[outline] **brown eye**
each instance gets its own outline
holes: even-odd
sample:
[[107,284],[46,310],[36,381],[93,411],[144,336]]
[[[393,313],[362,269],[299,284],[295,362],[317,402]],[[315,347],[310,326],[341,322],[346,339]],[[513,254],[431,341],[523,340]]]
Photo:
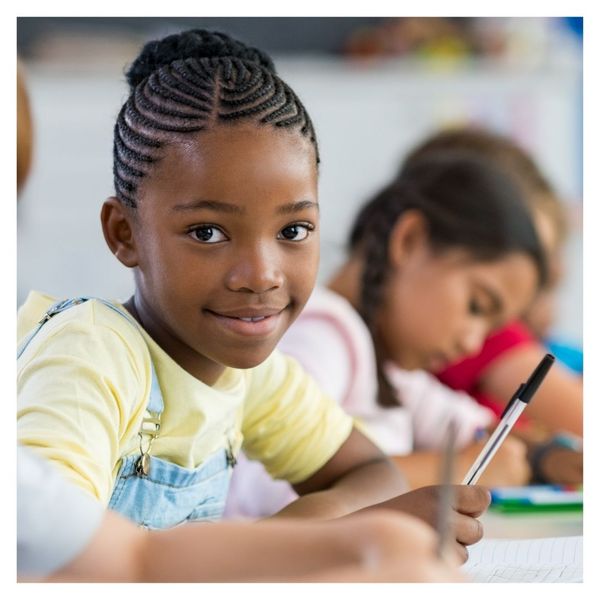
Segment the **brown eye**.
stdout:
[[283,228],[278,236],[279,239],[283,239],[287,241],[302,241],[308,237],[310,232],[315,228],[307,224],[294,224]]
[[222,231],[215,226],[209,225],[205,225],[196,227],[189,232],[190,236],[197,241],[208,244],[211,244],[224,241],[228,239]]

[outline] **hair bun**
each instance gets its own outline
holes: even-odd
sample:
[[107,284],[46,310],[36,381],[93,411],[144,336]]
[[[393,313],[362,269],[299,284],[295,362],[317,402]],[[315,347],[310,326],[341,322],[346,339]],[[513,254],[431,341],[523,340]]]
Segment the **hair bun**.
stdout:
[[268,55],[260,50],[246,45],[223,33],[199,29],[194,29],[171,35],[159,40],[151,41],[145,44],[140,53],[126,73],[127,82],[132,90],[143,80],[156,70],[179,59],[195,58],[234,57],[254,62],[275,73],[274,63]]

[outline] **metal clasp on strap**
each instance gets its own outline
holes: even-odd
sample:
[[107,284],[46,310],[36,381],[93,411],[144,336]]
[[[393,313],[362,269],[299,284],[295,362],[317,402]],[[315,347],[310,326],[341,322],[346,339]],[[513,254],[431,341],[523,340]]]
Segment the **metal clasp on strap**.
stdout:
[[88,299],[86,298],[76,298],[74,299],[67,299],[59,302],[55,304],[43,315],[42,319],[38,322],[40,326],[43,325],[55,315],[59,313],[66,308],[70,306],[74,306],[82,303]]
[[227,439],[227,445],[225,449],[226,459],[228,464],[232,469],[237,463],[237,459],[233,450],[233,445],[230,439]]
[[[142,422],[138,435],[140,439],[140,457],[136,463],[136,474],[140,477],[145,477],[149,475],[151,466],[151,459],[150,452],[152,445],[160,430],[160,413],[152,417],[145,417]],[[146,440],[146,446],[143,445]]]

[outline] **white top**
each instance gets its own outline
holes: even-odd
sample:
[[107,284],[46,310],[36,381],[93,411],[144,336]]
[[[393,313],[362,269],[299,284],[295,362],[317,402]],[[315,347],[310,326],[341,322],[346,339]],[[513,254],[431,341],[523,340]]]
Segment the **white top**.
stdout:
[[104,513],[104,508],[100,503],[68,481],[47,461],[28,449],[17,445],[17,567],[19,576],[44,577],[66,565],[83,551],[99,527]]
[[[463,447],[473,441],[476,430],[493,422],[494,414],[466,394],[449,389],[432,375],[422,370],[406,371],[390,363],[385,365],[385,371],[401,403],[398,407],[381,407],[377,402],[377,379],[375,349],[371,335],[364,321],[348,301],[338,294],[326,288],[316,288],[303,311],[281,340],[278,348],[299,361],[326,392],[363,425],[363,430],[387,455],[406,455],[415,450],[438,449],[442,447],[447,423],[451,417],[457,425],[457,447]],[[297,496],[282,482],[273,482],[259,466],[243,459],[233,472],[231,492],[225,516],[259,517],[275,512]]]

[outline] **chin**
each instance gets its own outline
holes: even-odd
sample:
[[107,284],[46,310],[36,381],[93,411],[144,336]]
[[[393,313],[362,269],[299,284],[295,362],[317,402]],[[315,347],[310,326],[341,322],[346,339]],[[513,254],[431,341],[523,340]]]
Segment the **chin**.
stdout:
[[415,357],[407,356],[402,356],[394,360],[395,364],[400,368],[407,371],[421,370],[426,368],[425,364],[422,361]]
[[274,349],[272,347],[269,351],[252,353],[245,355],[231,357],[226,361],[221,362],[229,367],[239,369],[248,369],[256,367],[263,363],[272,353]]
[[265,359],[259,361],[253,360],[247,360],[231,361],[227,363],[228,368],[241,369],[239,370],[251,369],[257,367],[261,364],[266,360],[266,356]]

